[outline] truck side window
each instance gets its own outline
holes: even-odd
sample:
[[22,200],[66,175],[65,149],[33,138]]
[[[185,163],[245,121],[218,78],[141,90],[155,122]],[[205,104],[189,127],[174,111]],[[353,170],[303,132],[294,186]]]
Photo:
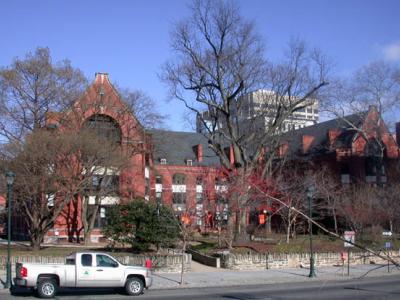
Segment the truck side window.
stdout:
[[82,266],[92,266],[92,255],[90,254],[82,254],[81,258],[81,262]]
[[98,267],[118,267],[118,264],[110,258],[108,256],[102,255],[96,255],[96,262]]

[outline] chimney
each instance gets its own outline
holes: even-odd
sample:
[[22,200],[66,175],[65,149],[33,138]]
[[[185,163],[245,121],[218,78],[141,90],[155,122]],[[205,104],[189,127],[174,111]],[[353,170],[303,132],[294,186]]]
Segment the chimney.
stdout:
[[229,150],[230,150],[229,154],[230,162],[232,165],[235,163],[235,159],[233,146],[231,145]]
[[340,135],[341,131],[338,129],[329,129],[328,133],[328,137],[330,145],[333,145],[339,135]]
[[286,142],[285,142],[279,146],[278,151],[278,156],[282,158],[283,157],[285,156],[289,148],[289,144]]
[[315,138],[314,137],[314,136],[307,135],[303,135],[302,137],[303,153],[307,153],[309,150]]
[[229,159],[230,164],[233,165],[235,162],[235,160],[233,147],[231,144],[231,146],[227,147],[224,148],[224,152],[225,154]]
[[399,147],[400,145],[400,122],[397,122],[395,126],[396,126],[396,141]]
[[108,81],[108,73],[98,72],[96,72],[95,75],[95,82],[103,84],[107,79]]
[[60,116],[58,113],[54,112],[47,112],[45,115],[45,126],[48,128],[56,128],[59,126],[60,120]]
[[202,162],[203,158],[203,149],[202,144],[197,144],[199,145],[194,146],[194,151],[196,155],[197,160],[198,162]]

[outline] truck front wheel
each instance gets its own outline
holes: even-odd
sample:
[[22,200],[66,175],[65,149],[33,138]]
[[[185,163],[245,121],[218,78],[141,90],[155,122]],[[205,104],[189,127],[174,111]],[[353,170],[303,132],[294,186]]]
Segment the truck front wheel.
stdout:
[[44,279],[46,278],[42,279],[37,283],[37,292],[39,297],[42,298],[52,298],[56,295],[58,286],[57,285],[56,281],[53,279]]
[[136,296],[142,294],[144,288],[144,284],[142,280],[140,278],[136,277],[131,277],[129,278],[128,278],[125,284],[125,290],[128,295],[131,295]]

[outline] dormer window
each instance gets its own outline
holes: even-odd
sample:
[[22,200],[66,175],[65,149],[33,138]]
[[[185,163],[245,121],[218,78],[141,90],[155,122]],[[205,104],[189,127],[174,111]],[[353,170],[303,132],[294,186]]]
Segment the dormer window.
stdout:
[[161,158],[160,161],[161,166],[162,165],[166,165],[167,163],[167,162],[166,158]]
[[193,161],[191,159],[187,159],[186,161],[186,165],[188,166],[192,166],[193,165]]

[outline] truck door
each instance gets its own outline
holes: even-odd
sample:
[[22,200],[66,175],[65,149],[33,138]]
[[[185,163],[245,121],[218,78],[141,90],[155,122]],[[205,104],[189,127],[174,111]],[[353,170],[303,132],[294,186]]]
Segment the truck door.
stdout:
[[119,265],[113,258],[107,255],[103,254],[96,254],[96,267],[95,278],[101,286],[106,287],[117,287],[122,285],[122,281],[124,274]]
[[77,255],[76,266],[76,286],[79,287],[94,287],[99,286],[95,278],[96,268],[95,259],[94,255],[87,253],[82,253],[84,254]]

